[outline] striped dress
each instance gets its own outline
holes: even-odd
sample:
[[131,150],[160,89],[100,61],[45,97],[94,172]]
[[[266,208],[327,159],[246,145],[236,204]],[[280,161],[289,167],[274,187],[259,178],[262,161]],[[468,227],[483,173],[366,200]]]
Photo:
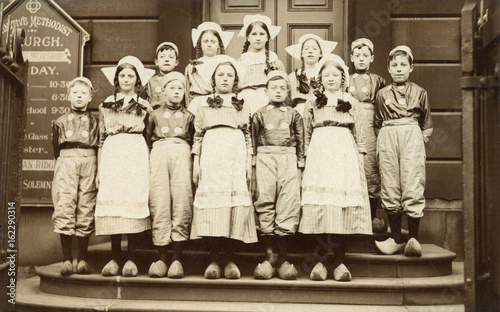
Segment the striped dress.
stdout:
[[116,101],[114,96],[109,97],[99,106],[100,116],[100,139],[99,146],[102,151],[98,169],[99,183],[95,213],[96,235],[103,235],[139,233],[150,228],[150,223],[148,202],[149,188],[149,155],[148,146],[145,139],[150,135],[143,135],[145,125],[149,119],[149,114],[152,110],[148,102],[135,96],[133,97],[117,94]]
[[353,108],[348,112],[343,112],[336,109],[338,99],[341,93],[328,95],[328,105],[318,109],[315,102],[307,102],[304,113],[306,162],[302,186],[302,216],[299,227],[299,232],[309,234],[372,234],[370,211],[366,182],[363,167],[364,139],[361,131],[359,113],[359,103],[347,93],[342,93],[341,98],[350,102]]
[[186,89],[186,104],[188,105],[195,98],[202,95],[207,95],[213,92],[213,88],[211,82],[211,78],[213,71],[213,62],[212,58],[203,56],[195,61],[187,65],[185,71],[185,75],[187,84]]
[[192,153],[200,156],[201,177],[197,188],[193,205],[193,221],[191,233],[191,239],[203,237],[224,237],[238,240],[248,243],[257,242],[257,237],[254,214],[246,180],[246,167],[247,157],[253,154],[250,130],[250,110],[244,103],[242,110],[236,110],[231,103],[231,98],[234,94],[220,95],[224,100],[221,108],[212,108],[206,102],[207,96],[197,98],[193,101],[198,101],[195,120],[195,131]]

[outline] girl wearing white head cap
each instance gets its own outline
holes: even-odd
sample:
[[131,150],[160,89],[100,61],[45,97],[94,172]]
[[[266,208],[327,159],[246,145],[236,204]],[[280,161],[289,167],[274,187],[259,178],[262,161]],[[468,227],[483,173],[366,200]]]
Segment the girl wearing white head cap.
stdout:
[[317,89],[317,83],[314,76],[318,70],[317,68],[319,60],[324,56],[331,53],[337,45],[337,42],[325,40],[318,36],[313,34],[305,34],[299,38],[298,43],[287,47],[285,49],[287,53],[297,60],[301,60],[301,68],[297,69],[292,73],[289,76],[291,91],[292,106],[296,108],[302,116],[306,100],[314,101],[314,96],[313,92]]
[[274,52],[269,50],[270,41],[274,39],[281,29],[279,26],[273,26],[270,18],[263,15],[258,14],[254,15],[248,15],[244,17],[244,25],[237,37],[246,37],[246,41],[244,45],[242,55],[238,60],[246,69],[246,73],[244,79],[240,82],[241,96],[250,106],[252,114],[256,112],[259,108],[268,104],[268,99],[265,93],[265,86],[268,73],[272,70],[277,70],[286,71],[283,63]]
[[99,187],[95,213],[96,235],[111,235],[112,253],[112,259],[102,270],[103,276],[113,276],[119,274],[121,265],[121,234],[128,234],[129,241],[126,262],[122,270],[123,276],[134,276],[138,274],[134,258],[137,241],[137,234],[150,229],[149,209],[148,205],[149,183],[149,154],[147,141],[150,137],[145,131],[152,109],[148,102],[138,96],[140,90],[156,71],[145,68],[140,60],[132,56],[128,56],[121,59],[116,67],[109,67],[101,69],[108,80],[115,88],[114,94],[106,98],[99,107],[100,117],[100,137],[98,155],[98,176],[97,183]]
[[224,277],[232,279],[240,278],[240,272],[233,260],[233,252],[236,241],[247,243],[257,242],[254,213],[248,188],[252,167],[251,163],[253,151],[250,130],[250,114],[249,107],[242,101],[237,99],[235,94],[238,81],[242,76],[240,67],[233,58],[221,55],[214,57],[218,65],[214,67],[210,76],[213,82],[214,94],[195,98],[192,103],[198,102],[195,120],[195,133],[192,151],[193,157],[193,181],[197,188],[193,205],[193,218],[191,234],[191,239],[204,238],[210,249],[210,263],[204,274],[206,279],[215,279],[221,276],[219,253],[225,251],[227,260],[224,269]]
[[186,105],[189,105],[192,99],[198,96],[210,94],[212,89],[210,79],[210,71],[212,67],[213,59],[214,55],[225,54],[226,49],[234,34],[234,33],[222,30],[220,26],[213,22],[204,22],[195,29],[192,29],[192,41],[196,54],[196,59],[190,62],[186,67],[185,73],[187,85],[186,86]]
[[[359,102],[344,91],[349,81],[348,69],[339,55],[330,54],[320,60],[317,78],[321,85],[315,101],[307,103],[304,111],[306,164],[302,184],[302,216],[299,226],[299,232],[306,234],[316,234],[334,250],[333,263],[334,279],[340,281],[350,281],[351,275],[344,263],[347,236],[353,234],[372,235],[372,227],[366,181],[363,166],[363,159],[365,151],[363,134],[361,132]],[[311,280],[324,280],[327,276],[327,269],[323,262],[318,262],[310,274]]]

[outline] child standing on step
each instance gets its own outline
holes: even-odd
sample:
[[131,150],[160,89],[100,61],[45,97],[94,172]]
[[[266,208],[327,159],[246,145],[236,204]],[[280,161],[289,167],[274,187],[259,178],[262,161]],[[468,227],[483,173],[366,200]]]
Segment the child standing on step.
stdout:
[[[304,131],[303,120],[297,111],[284,104],[288,95],[289,85],[286,73],[281,71],[271,71],[267,76],[266,93],[269,99],[269,103],[257,111],[252,118],[252,135],[254,150],[256,157],[256,193],[255,208],[260,222],[261,236],[261,242],[265,251],[265,260],[256,267],[254,274],[255,279],[270,279],[274,274],[275,268],[279,268],[278,274],[281,279],[297,279],[298,273],[294,266],[287,261],[288,251],[295,233],[297,231],[300,214],[300,192],[298,168],[304,168]],[[279,253],[278,260],[274,262],[273,247],[276,237]]]
[[141,61],[134,56],[126,56],[119,61],[117,67],[108,67],[101,69],[108,80],[115,88],[115,93],[105,99],[99,108],[100,114],[100,137],[98,159],[99,163],[98,174],[98,190],[95,218],[97,235],[111,235],[112,255],[112,260],[107,263],[101,272],[103,276],[113,276],[120,273],[121,241],[122,234],[128,234],[128,245],[127,260],[122,270],[122,276],[136,276],[138,273],[135,254],[138,234],[150,228],[150,217],[148,204],[149,190],[149,151],[147,141],[151,137],[146,132],[152,109],[148,102],[139,97],[141,86],[146,83],[153,74],[154,70],[145,69]]
[[244,25],[240,31],[237,37],[246,37],[246,41],[244,45],[242,54],[238,60],[245,68],[245,76],[240,83],[241,90],[240,95],[249,106],[252,114],[253,114],[261,107],[266,105],[269,101],[265,92],[266,78],[267,74],[273,70],[278,70],[285,71],[284,64],[272,50],[271,52],[269,47],[270,41],[275,38],[281,29],[279,26],[273,26],[270,18],[263,15],[257,14],[255,15],[246,15],[243,21]]
[[195,125],[196,131],[192,151],[194,156],[193,165],[193,181],[197,188],[193,205],[193,220],[191,234],[191,239],[204,238],[210,247],[210,264],[205,271],[204,276],[208,279],[215,279],[221,276],[219,253],[225,249],[227,260],[224,269],[224,276],[229,279],[239,279],[241,274],[233,258],[234,246],[237,241],[248,243],[257,242],[254,213],[248,188],[252,167],[251,163],[253,151],[250,130],[250,110],[246,103],[236,98],[238,81],[242,76],[242,70],[233,58],[222,55],[215,57],[216,65],[212,71],[213,95],[195,98],[198,108],[196,112]]
[[[331,54],[321,58],[317,79],[321,84],[320,89],[316,92],[317,98],[313,103],[307,103],[304,111],[306,164],[302,184],[302,216],[299,226],[299,232],[306,234],[315,234],[333,249],[334,253],[332,269],[334,279],[338,281],[351,281],[351,275],[344,263],[347,237],[352,234],[372,234],[367,187],[363,167],[363,159],[365,151],[365,144],[362,132],[359,102],[344,91],[349,82],[348,68],[339,56]],[[327,268],[323,262],[318,262],[310,274],[311,280],[325,280],[327,276]]]
[[97,119],[86,109],[92,98],[93,87],[90,80],[84,77],[77,77],[68,83],[67,87],[71,110],[52,123],[52,140],[56,162],[52,187],[52,197],[54,204],[54,212],[52,218],[54,225],[54,232],[59,234],[63,253],[63,263],[60,270],[61,275],[66,276],[73,273],[72,243],[72,236],[76,234],[78,245],[78,251],[76,273],[81,274],[90,274],[90,269],[86,257],[90,235],[94,230],[94,212],[97,190],[95,183],[97,167],[96,151],[99,137]]
[[190,111],[195,114],[196,107],[189,106],[192,100],[198,96],[209,95],[212,91],[212,87],[210,79],[212,74],[210,72],[213,67],[213,57],[220,54],[225,54],[225,51],[234,34],[233,32],[223,31],[219,25],[213,22],[204,22],[195,29],[192,29],[192,42],[195,49],[196,59],[188,64],[185,69],[186,83],[186,103]]
[[297,69],[289,75],[291,92],[292,107],[295,107],[302,117],[306,100],[313,102],[315,98],[314,93],[318,86],[314,76],[318,71],[318,63],[322,56],[329,54],[334,50],[338,43],[336,42],[325,40],[318,36],[313,34],[305,34],[299,38],[298,43],[287,47],[285,49],[289,55],[301,62],[301,68]]
[[351,54],[350,58],[353,63],[355,68],[355,72],[350,79],[349,93],[361,103],[364,119],[363,126],[363,131],[366,142],[366,154],[364,160],[364,168],[367,181],[371,212],[373,233],[385,233],[388,229],[383,219],[376,218],[376,213],[380,196],[380,178],[377,158],[376,157],[376,145],[377,139],[373,125],[375,97],[378,91],[385,86],[385,80],[377,74],[370,72],[370,66],[374,59],[374,46],[372,42],[364,37],[351,42]]
[[151,140],[153,144],[150,159],[150,193],[149,204],[152,222],[152,236],[154,245],[158,247],[159,260],[150,265],[149,272],[150,277],[163,277],[167,275],[167,257],[168,245],[172,243],[174,253],[168,273],[168,278],[180,278],[184,276],[184,271],[180,259],[184,243],[189,237],[189,233],[192,217],[192,171],[191,148],[194,132],[194,116],[184,106],[185,78],[183,74],[173,71],[163,77],[165,99],[165,103],[151,113],[152,120],[150,132],[152,136]]
[[153,109],[164,105],[166,101],[164,90],[166,84],[164,76],[173,71],[178,64],[178,48],[173,42],[164,42],[157,46],[155,64],[157,67],[157,73],[149,80],[145,86],[146,100],[149,102]]
[[[391,238],[381,242],[376,241],[376,247],[382,254],[392,254],[404,252],[406,256],[421,256],[422,251],[418,239],[419,226],[425,204],[424,192],[425,186],[425,166],[426,156],[425,145],[433,131],[431,113],[426,90],[408,80],[410,74],[413,70],[413,55],[411,49],[406,46],[398,46],[390,52],[388,59],[388,69],[392,79],[392,84],[380,90],[377,94],[374,125],[379,131],[377,144],[381,181],[381,192],[382,206],[388,215],[391,232]],[[409,231],[409,239],[406,243],[401,234],[401,221],[403,213],[406,214]]]

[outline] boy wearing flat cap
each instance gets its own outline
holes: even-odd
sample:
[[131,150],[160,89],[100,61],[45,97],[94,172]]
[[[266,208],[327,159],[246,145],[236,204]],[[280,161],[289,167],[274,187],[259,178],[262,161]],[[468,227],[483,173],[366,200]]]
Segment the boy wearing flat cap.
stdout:
[[52,141],[54,153],[56,160],[52,189],[52,197],[54,205],[54,212],[52,218],[54,226],[54,232],[60,234],[63,257],[63,263],[60,270],[61,275],[66,276],[73,273],[72,242],[72,236],[76,235],[78,243],[78,259],[76,269],[77,274],[90,274],[90,269],[86,259],[89,237],[94,230],[94,214],[97,190],[95,183],[97,164],[96,152],[99,138],[98,121],[87,109],[88,104],[92,99],[93,86],[90,80],[84,77],[77,77],[67,84],[67,88],[71,107],[70,111],[52,122]]
[[164,42],[159,44],[156,50],[156,55],[155,64],[157,67],[157,74],[154,75],[145,86],[145,98],[151,105],[155,109],[166,103],[166,96],[164,91],[166,83],[165,80],[165,75],[173,71],[178,64],[178,54],[179,52],[177,46],[171,42]]
[[[382,206],[388,215],[392,237],[384,241],[375,241],[378,251],[384,254],[403,253],[407,256],[420,257],[422,252],[418,239],[419,226],[425,204],[424,192],[425,186],[425,167],[426,153],[424,143],[428,141],[433,131],[431,113],[426,90],[408,80],[410,74],[413,70],[413,55],[411,49],[406,46],[398,46],[390,52],[388,60],[388,70],[392,78],[392,84],[380,90],[377,95],[374,122],[375,129],[379,130],[377,146],[381,179],[381,192]],[[401,224],[402,214],[406,214],[409,231],[409,238],[407,242],[401,237]]]
[[[270,102],[258,110],[252,117],[252,136],[256,158],[256,177],[257,191],[255,197],[255,209],[260,222],[261,236],[261,241],[265,250],[265,260],[256,267],[254,274],[255,279],[270,279],[278,268],[278,274],[281,279],[296,279],[298,274],[294,266],[287,261],[287,255],[291,240],[296,232],[298,227],[300,212],[300,182],[297,168],[304,168],[304,131],[303,120],[298,112],[294,109],[285,105],[289,90],[289,85],[287,74],[282,71],[272,71],[267,75],[266,92]],[[276,236],[279,249],[277,262],[273,256],[273,245]]]
[[350,76],[350,81],[348,90],[350,94],[360,102],[363,108],[362,115],[365,122],[362,123],[363,131],[366,142],[366,153],[364,157],[364,169],[366,177],[371,211],[373,233],[386,233],[387,227],[383,219],[376,218],[376,212],[380,196],[380,178],[376,150],[377,137],[373,125],[375,103],[376,93],[386,85],[385,80],[377,74],[370,72],[370,66],[374,59],[374,45],[369,39],[363,38],[359,38],[352,42],[351,47],[351,54],[350,58],[355,68],[355,73]]

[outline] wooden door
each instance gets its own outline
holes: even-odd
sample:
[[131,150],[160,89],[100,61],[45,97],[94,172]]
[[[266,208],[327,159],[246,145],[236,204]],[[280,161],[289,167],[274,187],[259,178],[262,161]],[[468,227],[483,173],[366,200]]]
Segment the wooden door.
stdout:
[[209,5],[209,20],[218,23],[224,30],[236,32],[227,50],[227,54],[237,58],[241,55],[242,49],[245,39],[236,37],[242,26],[244,16],[248,14],[260,14],[269,16],[274,24],[283,27],[276,39],[271,42],[270,48],[278,54],[279,59],[285,63],[288,73],[300,66],[300,62],[294,60],[283,50],[286,46],[296,43],[302,34],[313,33],[325,39],[340,42],[334,52],[344,57],[343,49],[345,40],[344,27],[344,1],[338,0],[290,0],[286,1],[280,0],[273,1],[257,0],[212,0]]

